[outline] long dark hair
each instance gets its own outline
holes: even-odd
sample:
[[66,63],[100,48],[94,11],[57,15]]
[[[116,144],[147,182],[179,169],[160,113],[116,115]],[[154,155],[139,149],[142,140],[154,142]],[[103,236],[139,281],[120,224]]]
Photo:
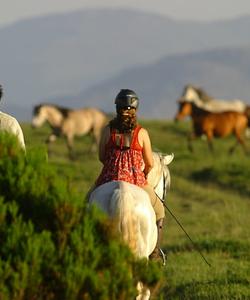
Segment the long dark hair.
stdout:
[[129,133],[133,131],[136,128],[137,124],[136,108],[131,108],[129,111],[127,108],[123,108],[118,110],[117,109],[117,114],[115,118],[114,119],[110,121],[110,128],[118,130],[119,133]]

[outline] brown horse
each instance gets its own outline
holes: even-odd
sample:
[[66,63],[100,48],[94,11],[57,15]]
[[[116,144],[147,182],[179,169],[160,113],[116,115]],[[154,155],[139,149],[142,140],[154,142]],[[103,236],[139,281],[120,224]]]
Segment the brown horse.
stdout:
[[[178,101],[182,101],[191,102],[195,103],[196,105],[197,106],[207,111],[216,113],[220,112],[231,111],[235,111],[239,112],[244,113],[247,115],[248,119],[248,126],[250,129],[250,107],[245,101],[237,99],[225,100],[220,99],[216,99],[207,94],[204,89],[189,84],[185,86],[181,97]],[[248,131],[249,133],[249,128]]]
[[193,139],[205,135],[207,139],[208,145],[210,150],[213,151],[213,147],[212,140],[215,137],[225,137],[230,134],[234,134],[237,140],[236,144],[230,148],[229,152],[232,153],[235,149],[238,144],[241,144],[246,154],[247,150],[244,141],[242,137],[248,125],[248,119],[245,113],[230,111],[215,113],[209,112],[199,107],[194,103],[185,101],[179,101],[179,109],[175,117],[176,122],[177,121],[189,116],[192,118],[193,131],[188,137],[188,147],[190,151],[194,151],[191,143]]
[[92,132],[94,139],[91,150],[96,150],[99,143],[101,132],[103,128],[106,124],[108,120],[106,114],[99,110],[95,108],[90,108],[72,109],[66,108],[51,104],[41,104],[34,107],[33,113],[32,126],[35,127],[40,127],[47,121],[52,129],[52,133],[48,137],[46,141],[49,144],[55,141],[57,137],[61,135],[66,137],[67,145],[69,152],[70,157],[74,158],[73,147],[74,136],[82,136]]

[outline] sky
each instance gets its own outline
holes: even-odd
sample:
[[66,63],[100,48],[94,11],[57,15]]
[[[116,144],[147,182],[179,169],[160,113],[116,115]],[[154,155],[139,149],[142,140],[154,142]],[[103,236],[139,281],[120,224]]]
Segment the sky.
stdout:
[[214,20],[229,19],[248,14],[250,16],[250,1],[248,0],[195,0],[0,0],[0,27],[10,24],[17,21],[32,17],[50,14],[53,13],[62,13],[81,9],[90,8],[112,7],[113,8],[129,8],[158,13],[180,20],[212,21]]

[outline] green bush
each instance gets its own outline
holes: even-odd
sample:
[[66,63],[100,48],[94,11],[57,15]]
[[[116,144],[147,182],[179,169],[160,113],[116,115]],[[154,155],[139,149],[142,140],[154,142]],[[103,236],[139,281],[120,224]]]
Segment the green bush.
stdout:
[[142,279],[150,285],[155,284],[161,275],[158,267],[154,266],[145,272],[148,263],[144,260],[136,260],[127,247],[118,240],[113,226],[104,215],[94,208],[90,209],[85,205],[84,196],[72,188],[70,179],[66,180],[59,177],[55,170],[48,162],[46,152],[43,148],[32,149],[25,154],[19,147],[15,139],[5,134],[0,134],[0,141],[0,281],[0,299],[6,300],[41,299],[58,299],[62,300],[85,299],[101,299],[105,300],[120,299],[130,299],[134,297],[137,279]]

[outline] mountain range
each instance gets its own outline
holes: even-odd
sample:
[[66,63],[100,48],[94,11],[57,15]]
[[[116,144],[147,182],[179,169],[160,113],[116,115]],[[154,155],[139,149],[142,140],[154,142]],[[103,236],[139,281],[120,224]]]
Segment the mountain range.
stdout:
[[176,99],[180,96],[185,85],[189,83],[201,86],[212,96],[220,98],[241,98],[250,104],[250,42],[249,37],[250,15],[231,20],[207,23],[175,20],[159,15],[130,10],[90,9],[66,14],[57,14],[24,20],[0,29],[1,52],[0,59],[0,82],[4,88],[4,98],[1,104],[2,109],[14,115],[20,120],[31,120],[33,105],[42,102],[50,102],[70,107],[96,106],[108,112],[113,111],[114,98],[121,88],[130,88],[135,90],[141,99],[140,111],[141,117],[152,118],[172,118],[176,109]]

